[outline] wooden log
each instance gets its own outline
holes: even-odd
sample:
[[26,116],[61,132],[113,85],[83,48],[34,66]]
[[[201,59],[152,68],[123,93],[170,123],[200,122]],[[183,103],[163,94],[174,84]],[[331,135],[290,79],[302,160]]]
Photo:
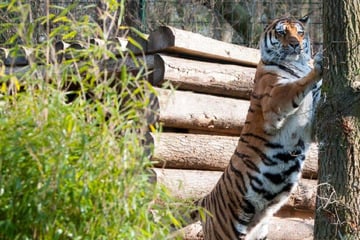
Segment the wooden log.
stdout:
[[253,86],[253,82],[256,70],[257,69],[253,68],[227,64],[221,64],[174,57],[161,54],[155,54],[154,59],[154,70],[152,82],[152,85],[159,86],[166,81],[170,82],[178,89],[189,90],[197,92],[240,98],[249,99]]
[[274,214],[274,216],[284,218],[293,218],[310,219],[314,219],[315,217],[315,211],[311,211],[307,209],[301,209],[293,208],[292,206],[284,205],[279,211]]
[[[181,199],[197,199],[202,197],[209,193],[213,188],[222,174],[222,171],[209,171],[191,170],[169,169],[154,168],[153,170],[156,176],[156,182],[165,186],[174,197]],[[292,194],[289,200],[285,206],[294,209],[298,209],[304,211],[309,211],[313,212],[315,209],[316,190],[317,180],[301,179],[298,186]]]
[[150,33],[147,48],[148,52],[154,53],[163,51],[184,54],[208,59],[208,61],[212,59],[218,61],[250,66],[256,67],[260,59],[260,54],[259,50],[223,42],[203,36],[199,34],[167,26],[163,26]]
[[[238,142],[239,137],[212,135],[174,133],[166,132],[153,135],[154,151],[152,158],[156,167],[160,167],[182,169],[212,170],[219,171],[223,171],[228,164]],[[312,143],[310,147],[308,156],[305,161],[305,165],[303,171],[303,177],[312,179],[317,177],[317,173],[318,167],[317,162],[318,158],[317,156],[318,148],[316,143]]]
[[233,135],[239,135],[246,117],[249,105],[249,101],[244,100],[220,97],[183,91],[174,91],[156,88],[159,100],[159,121],[164,124],[165,127],[188,129],[195,129],[204,130],[211,132],[223,133]]
[[[269,228],[268,239],[277,240],[312,240],[313,238],[314,220],[310,219],[290,218],[283,218],[273,217],[269,224]],[[203,240],[203,234],[201,224],[200,222],[196,222],[181,229],[171,235],[170,239],[174,239],[178,237],[185,240]]]
[[155,166],[160,167],[182,169],[207,170],[223,171],[226,166],[228,165],[230,158],[234,151],[239,137],[234,137],[214,135],[188,134],[164,132],[153,136],[154,146],[154,152],[151,159],[156,162]]

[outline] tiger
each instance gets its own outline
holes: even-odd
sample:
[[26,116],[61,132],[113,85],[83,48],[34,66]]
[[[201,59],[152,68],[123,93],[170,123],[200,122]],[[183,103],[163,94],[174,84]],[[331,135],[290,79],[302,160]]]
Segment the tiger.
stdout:
[[268,234],[268,225],[272,217],[286,202],[299,181],[309,145],[313,140],[313,125],[316,106],[320,99],[323,69],[322,64],[322,50],[313,57],[308,29],[309,16],[298,19],[291,17],[284,17],[273,20],[264,30],[260,38],[260,54],[261,58],[256,70],[253,89],[250,99],[250,104],[245,122],[237,145],[228,165],[212,191],[195,203],[204,210],[202,221],[203,234],[206,240],[215,240],[240,239],[245,240],[266,239]]

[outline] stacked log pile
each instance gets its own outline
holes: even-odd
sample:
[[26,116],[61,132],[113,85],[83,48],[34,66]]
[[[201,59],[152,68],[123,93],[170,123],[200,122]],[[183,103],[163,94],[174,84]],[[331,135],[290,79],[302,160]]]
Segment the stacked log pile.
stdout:
[[[155,163],[154,171],[158,182],[165,185],[175,197],[183,199],[197,199],[207,194],[214,186],[228,163],[237,143],[247,112],[249,104],[249,96],[252,89],[256,66],[259,60],[259,54],[258,50],[247,48],[218,41],[193,33],[168,27],[163,27],[149,35],[149,40],[146,47],[148,54],[153,54],[153,74],[148,78],[158,92],[158,120],[164,125],[164,131],[158,135],[152,135],[154,146],[152,158]],[[311,239],[315,206],[317,167],[317,145],[313,144],[306,162],[302,178],[299,185],[286,204],[274,218],[270,228],[270,239]],[[185,239],[199,239],[200,224],[194,224],[184,229],[181,233]],[[176,91],[160,88],[168,81],[175,87]],[[301,229],[298,236],[293,234]]]

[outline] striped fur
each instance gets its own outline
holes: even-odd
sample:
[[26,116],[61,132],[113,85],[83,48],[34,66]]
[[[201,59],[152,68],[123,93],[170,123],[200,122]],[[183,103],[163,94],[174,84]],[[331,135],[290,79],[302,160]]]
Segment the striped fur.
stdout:
[[210,240],[244,239],[248,240],[259,239],[266,239],[268,231],[267,226],[270,218],[286,201],[299,180],[305,157],[311,141],[311,131],[315,108],[320,96],[320,91],[322,71],[322,54],[317,54],[312,65],[310,42],[306,27],[307,18],[297,20],[290,18],[281,18],[273,21],[270,25],[266,27],[260,41],[261,59],[256,71],[254,88],[251,97],[247,118],[237,146],[228,166],[212,192],[197,203],[206,209],[206,216],[202,223],[205,239]]

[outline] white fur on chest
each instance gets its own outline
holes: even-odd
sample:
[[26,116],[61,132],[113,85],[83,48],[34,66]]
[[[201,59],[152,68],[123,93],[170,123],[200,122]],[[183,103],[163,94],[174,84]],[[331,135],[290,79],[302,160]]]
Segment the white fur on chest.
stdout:
[[292,147],[298,143],[299,139],[303,140],[307,150],[307,146],[310,145],[311,139],[311,132],[314,114],[313,97],[311,91],[303,100],[302,104],[300,105],[298,109],[288,116],[283,125],[278,131],[276,135],[274,136],[272,141],[277,142],[283,145],[285,149],[291,150]]
[[301,78],[307,75],[311,70],[313,66],[311,62],[311,61],[306,62],[300,61],[298,62],[279,62],[278,64],[284,67],[284,68],[291,69],[298,76],[295,76],[289,72],[283,69],[279,68],[279,66],[277,65],[265,65],[263,69],[267,72],[273,72],[279,75],[279,80],[278,78],[277,84],[286,84],[293,83],[297,81]]

